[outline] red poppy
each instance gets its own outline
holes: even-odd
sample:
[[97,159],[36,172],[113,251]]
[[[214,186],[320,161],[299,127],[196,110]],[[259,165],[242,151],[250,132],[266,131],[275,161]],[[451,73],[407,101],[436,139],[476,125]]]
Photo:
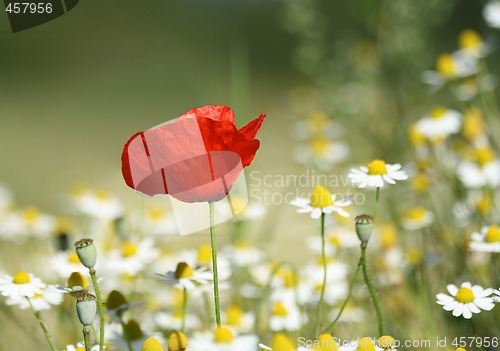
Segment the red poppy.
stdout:
[[122,155],[122,173],[127,185],[134,189],[151,196],[158,194],[168,194],[181,201],[191,203],[197,202],[218,201],[224,198],[228,193],[244,167],[250,165],[260,145],[259,141],[255,137],[266,115],[262,114],[242,128],[238,130],[236,126],[233,112],[228,106],[202,106],[188,111],[175,120],[135,134],[125,144]]

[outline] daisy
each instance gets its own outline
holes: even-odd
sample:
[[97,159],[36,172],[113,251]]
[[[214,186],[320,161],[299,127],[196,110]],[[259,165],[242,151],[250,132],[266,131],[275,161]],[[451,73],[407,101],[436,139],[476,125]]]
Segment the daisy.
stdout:
[[271,315],[269,321],[270,330],[279,332],[282,331],[296,331],[300,329],[302,325],[302,319],[301,313],[299,309],[295,303],[290,303],[283,301],[277,301],[272,304]]
[[498,303],[500,303],[500,289],[494,289],[493,292],[496,296],[493,297],[493,300]]
[[435,107],[430,114],[425,115],[419,120],[415,126],[426,138],[432,142],[439,142],[447,138],[452,134],[459,133],[461,126],[462,116],[459,112],[441,107]]
[[218,207],[216,205],[216,210],[222,218],[232,218],[237,221],[242,220],[248,221],[249,220],[258,220],[263,218],[266,212],[266,207],[262,205],[254,203],[248,203],[248,199],[244,196],[236,195],[229,195],[226,201],[221,202]]
[[[359,247],[359,240],[357,236],[352,231],[347,229],[343,227],[336,227],[325,235],[325,251],[326,255],[332,255],[336,253],[338,249],[347,248],[355,248]],[[307,239],[307,246],[316,254],[321,254],[321,250],[322,242],[321,238],[317,236],[312,236]]]
[[[183,323],[183,319],[182,312],[178,311],[172,313],[160,311],[153,315],[153,319],[155,323],[155,325],[161,329],[168,330],[181,330]],[[187,330],[197,330],[202,324],[198,316],[188,313],[185,317],[185,326]]]
[[156,246],[154,242],[151,238],[147,238],[138,242],[130,241],[125,242],[122,244],[120,249],[116,249],[109,252],[108,257],[109,261],[106,268],[115,273],[124,274],[135,276],[144,269],[147,265],[151,263],[160,255],[160,251],[154,246]]
[[119,218],[123,213],[122,205],[116,196],[105,191],[99,190],[89,189],[74,196],[73,198],[75,209],[83,214],[93,218],[107,220],[113,220]]
[[336,122],[331,120],[326,114],[322,113],[313,113],[307,117],[296,122],[293,127],[294,134],[297,139],[302,140],[306,140],[311,138],[315,136],[322,136],[330,138],[335,138],[340,136],[344,132],[344,128],[340,124]]
[[0,212],[7,210],[12,204],[12,195],[8,188],[4,185],[0,183]]
[[461,32],[459,36],[459,44],[460,48],[459,52],[464,54],[473,58],[481,58],[487,55],[489,51],[489,49],[482,39],[480,35],[475,31],[470,29],[466,29]]
[[339,141],[333,141],[321,136],[316,136],[310,140],[308,144],[302,144],[297,146],[293,151],[294,159],[301,164],[310,165],[326,170],[330,169],[334,165],[343,161],[346,159],[350,151],[348,145]]
[[336,195],[332,195],[327,189],[322,186],[318,185],[311,195],[310,199],[302,198],[297,198],[291,202],[291,204],[301,208],[296,212],[301,213],[311,213],[311,218],[315,219],[320,218],[322,214],[327,214],[336,213],[344,217],[348,217],[351,215],[341,207],[350,206],[351,201],[347,199],[336,200]]
[[[343,343],[346,345],[344,345],[339,349],[342,351],[383,351],[384,349],[378,346],[378,342],[376,343],[373,338],[365,337],[356,341],[352,341],[348,343]],[[388,349],[391,350],[393,349]]]
[[471,251],[487,252],[496,253],[500,253],[500,228],[496,225],[492,225],[490,226],[485,226],[482,228],[480,234],[476,232],[472,234],[472,241],[468,244]]
[[434,220],[434,214],[423,207],[418,206],[409,210],[402,219],[401,223],[404,228],[408,230],[416,230],[424,228],[430,225]]
[[482,111],[476,108],[471,108],[465,112],[462,129],[462,133],[465,138],[472,143],[478,147],[485,146],[487,145],[487,130]]
[[261,343],[258,344],[259,350],[280,351],[293,351],[297,350],[297,348],[294,344],[285,334],[281,333],[277,333],[273,338],[272,342],[271,342],[270,346],[267,346]]
[[401,164],[388,164],[384,161],[380,160],[374,160],[366,166],[361,166],[360,169],[351,169],[349,176],[348,176],[352,183],[357,185],[359,188],[374,187],[380,188],[384,186],[384,183],[393,184],[400,180],[406,180],[408,177],[405,171],[401,169]]
[[178,230],[177,223],[175,217],[172,213],[162,206],[161,206],[155,204],[147,206],[143,214],[137,216],[136,220],[144,231],[146,233],[150,235],[171,235],[178,234]]
[[18,213],[6,211],[7,212],[0,212],[0,238],[18,243],[23,241],[25,239],[23,231],[24,229],[24,221],[21,216],[18,215]]
[[[153,337],[157,339],[162,344],[166,343],[163,337],[160,333],[152,333],[152,332],[143,330],[137,321],[133,320],[129,320],[125,325],[126,334],[130,341],[132,345],[132,350],[141,350],[144,343],[148,338]],[[111,331],[109,338],[105,338],[107,342],[108,340],[113,347],[112,349],[124,350],[128,350],[128,344],[124,336],[123,330],[118,323],[113,324],[117,326],[116,330]]]
[[16,273],[13,277],[6,275],[0,277],[0,294],[9,298],[18,299],[27,297],[31,298],[38,294],[42,294],[45,287],[46,289],[46,284],[42,282],[40,278],[35,277],[33,274],[22,271]]
[[78,272],[82,274],[88,273],[88,268],[82,265],[75,250],[69,251],[63,251],[55,253],[52,257],[49,258],[49,265],[50,269],[62,278],[66,279],[69,276],[74,272]]
[[439,55],[436,61],[436,71],[429,70],[422,73],[422,80],[424,83],[434,87],[434,91],[445,85],[447,81],[455,79],[468,77],[474,75],[478,70],[478,65],[477,60],[459,51],[452,54],[446,53]]
[[45,237],[55,232],[56,227],[57,223],[54,217],[50,215],[42,213],[35,207],[28,207],[18,212],[18,215],[22,222],[22,232],[30,236],[37,237]]
[[228,327],[223,326],[216,329],[215,332],[201,332],[193,334],[189,341],[189,345],[190,349],[200,351],[232,351],[236,350],[241,351],[255,351],[258,341],[257,335],[243,335],[239,336],[235,334],[233,330]]
[[48,286],[42,290],[42,293],[36,293],[33,297],[29,298],[29,302],[25,297],[12,297],[7,299],[6,302],[7,305],[16,305],[22,310],[29,309],[31,304],[35,311],[49,310],[53,305],[59,305],[63,300],[63,296],[62,292],[58,290],[55,286]]
[[221,252],[221,256],[227,261],[232,262],[235,266],[240,267],[251,267],[260,262],[264,259],[265,255],[262,251],[251,244],[245,241],[241,241],[241,240],[232,245],[225,246]]
[[59,286],[56,288],[65,293],[75,296],[75,297],[85,291],[88,291],[91,287],[93,290],[93,285],[91,285],[89,281],[82,273],[78,272],[73,272],[68,279],[64,287],[63,286]]
[[494,290],[490,288],[484,289],[478,285],[472,286],[470,282],[463,282],[460,288],[453,284],[448,285],[447,289],[450,295],[448,295],[441,293],[436,295],[438,304],[443,306],[443,309],[447,311],[452,311],[452,315],[456,317],[462,316],[466,319],[470,319],[474,313],[479,313],[483,310],[489,311],[493,309],[494,305],[493,300],[490,296]]
[[488,25],[491,27],[500,29],[500,1],[491,1],[484,7],[483,14],[483,15]]
[[230,305],[226,311],[222,313],[222,320],[224,324],[233,329],[238,333],[247,333],[251,331],[254,327],[255,317],[253,313],[249,312],[244,312],[239,306],[235,305]]
[[196,286],[208,284],[212,279],[212,273],[206,267],[202,267],[195,269],[191,268],[188,264],[184,262],[179,262],[175,271],[169,271],[165,274],[156,274],[161,277],[161,281],[165,282],[169,285],[177,288],[190,290],[195,288]]
[[[76,346],[74,345],[67,345],[64,351],[85,351],[85,346],[83,343],[79,342]],[[99,351],[100,347],[99,345],[95,345],[91,347],[91,351]]]
[[469,161],[463,161],[457,165],[457,175],[465,187],[472,189],[480,188],[486,185],[493,187],[500,185],[500,162],[497,158],[493,150],[489,147],[482,147],[476,149],[474,152],[473,159]]

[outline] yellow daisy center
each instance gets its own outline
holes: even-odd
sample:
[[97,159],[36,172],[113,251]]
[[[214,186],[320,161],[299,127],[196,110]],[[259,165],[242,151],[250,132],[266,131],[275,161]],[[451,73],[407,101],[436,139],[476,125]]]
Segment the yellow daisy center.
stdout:
[[482,147],[484,148],[479,148],[475,150],[475,157],[476,161],[479,166],[483,166],[492,162],[496,159],[495,155],[493,151],[490,147]]
[[194,276],[194,272],[192,268],[186,263],[185,262],[181,262],[179,263],[178,264],[175,273],[175,278],[178,279],[182,279],[189,278],[193,276]]
[[421,263],[423,258],[423,257],[422,253],[418,250],[412,250],[408,252],[407,253],[407,258],[408,262],[412,265],[417,265]]
[[69,263],[75,264],[79,264],[81,263],[79,258],[76,252],[74,251],[72,252],[71,252],[67,259]]
[[272,350],[275,351],[296,351],[296,348],[288,337],[281,333],[277,333],[279,334],[276,334],[272,341],[271,346]]
[[483,119],[480,111],[476,109],[471,109],[465,114],[464,119],[462,131],[465,138],[469,140],[473,140],[485,134]]
[[229,343],[233,341],[234,339],[234,335],[232,331],[227,327],[219,327],[215,330],[214,334],[214,338],[216,343]]
[[330,144],[330,142],[327,138],[321,137],[314,137],[310,142],[310,146],[313,152],[316,156],[319,156],[324,155],[327,151]]
[[378,340],[378,346],[385,349],[395,346],[395,339],[391,336],[383,335],[385,336],[381,336]]
[[242,323],[243,311],[237,306],[233,305],[228,308],[227,313],[227,324],[231,326],[240,326]]
[[248,242],[240,240],[234,244],[234,245],[236,249],[243,250],[247,250],[252,247],[251,246]]
[[397,245],[398,243],[398,237],[396,228],[393,225],[389,224],[384,224],[382,227],[382,237],[381,244],[382,248],[387,249],[391,248]]
[[310,202],[312,207],[317,208],[323,208],[334,205],[334,202],[331,194],[325,187],[318,185],[314,190],[312,194],[311,193]]
[[484,196],[476,203],[476,207],[479,212],[484,215],[490,213],[493,206],[491,198],[487,196]]
[[318,113],[312,115],[307,118],[307,122],[308,126],[311,131],[316,133],[324,131],[325,128],[329,121],[328,116],[322,113]]
[[422,173],[417,173],[416,175],[411,178],[411,186],[413,190],[417,192],[421,192],[425,191],[429,187],[430,183],[426,175]]
[[273,306],[272,313],[273,315],[280,316],[286,316],[288,315],[288,311],[284,304],[282,303],[275,303]]
[[447,110],[445,108],[441,107],[435,107],[431,112],[431,117],[434,119],[439,119],[443,118],[446,114]]
[[153,208],[148,209],[148,217],[153,221],[158,221],[164,218],[165,216],[165,211],[162,209],[158,207],[158,208],[153,207]]
[[333,338],[331,334],[321,334],[318,339],[320,347],[319,350],[324,351],[338,351],[338,345],[335,339],[336,338]]
[[500,242],[500,229],[499,227],[495,225],[496,226],[490,226],[487,231],[486,233],[485,240],[489,243]]
[[234,214],[243,214],[244,211],[248,204],[248,201],[244,198],[240,196],[230,196],[232,197],[228,198],[230,204],[231,210]]
[[388,173],[385,161],[379,160],[374,160],[367,165],[369,175],[381,175],[386,174]]
[[438,72],[439,73],[443,76],[447,78],[453,78],[457,76],[457,71],[455,62],[451,54],[441,54],[437,59],[436,64],[436,68]]
[[467,49],[475,49],[481,46],[483,42],[481,37],[477,32],[473,30],[468,29],[463,31],[462,31],[459,36],[459,44],[460,48]]
[[125,257],[130,257],[135,255],[138,251],[138,247],[135,243],[131,242],[127,242],[123,244],[121,248],[122,256]]
[[455,349],[457,350],[455,351],[467,351],[467,350],[461,347],[459,347]]
[[465,304],[474,301],[475,298],[474,295],[473,291],[470,289],[465,287],[461,287],[458,291],[455,298],[456,298],[457,301]]
[[359,340],[358,343],[357,351],[376,351],[376,349],[372,339],[367,337],[366,337]]
[[84,288],[88,287],[90,285],[88,279],[79,272],[73,272],[68,279],[67,284],[68,287],[71,288],[78,286]]
[[340,246],[341,242],[340,237],[336,235],[332,235],[328,238],[328,242],[332,245],[338,247]]
[[85,351],[85,348],[83,347],[78,347],[74,350],[77,351]]
[[422,220],[424,219],[427,213],[426,209],[422,207],[415,207],[408,212],[407,217],[411,220],[417,221]]
[[103,202],[109,199],[110,197],[109,193],[105,191],[101,190],[95,192],[95,196],[99,201]]
[[141,351],[163,351],[163,347],[162,346],[158,340],[154,338],[148,338],[144,343],[142,347]]
[[30,282],[30,277],[26,272],[22,271],[20,271],[15,274],[13,278],[13,283],[16,284],[26,284]]
[[279,274],[283,279],[285,288],[291,288],[295,286],[296,282],[295,276],[294,272],[288,269],[285,269],[281,271],[280,270]]
[[40,216],[40,212],[37,208],[33,207],[28,207],[24,209],[24,217],[27,223],[32,224],[36,222],[39,218]]
[[212,251],[210,245],[202,245],[198,250],[197,257],[197,261],[199,265],[205,265],[207,266],[211,264],[212,255]]
[[425,143],[426,138],[425,137],[416,127],[417,126],[412,126],[409,130],[409,134],[408,134],[411,145],[416,148],[417,147],[418,147]]
[[188,347],[188,342],[187,338],[184,333],[175,331],[171,334],[169,338],[168,345],[168,350],[171,351],[183,351],[187,349]]

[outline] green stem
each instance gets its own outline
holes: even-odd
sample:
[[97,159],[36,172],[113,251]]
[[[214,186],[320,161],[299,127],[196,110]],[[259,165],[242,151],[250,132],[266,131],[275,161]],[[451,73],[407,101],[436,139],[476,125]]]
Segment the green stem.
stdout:
[[188,301],[188,292],[186,287],[184,287],[183,290],[183,298],[182,313],[182,317],[181,332],[185,333],[185,328],[187,311]]
[[219,292],[218,283],[218,277],[217,254],[216,242],[215,231],[214,208],[214,202],[209,200],[210,231],[212,258],[213,271],[214,289],[215,313],[217,328],[221,327],[220,304]]
[[374,220],[375,220],[377,213],[379,201],[380,191],[380,187],[377,187],[376,189],[375,202],[374,207],[373,214],[372,216]]
[[468,320],[472,334],[473,337],[477,337],[477,334],[475,325],[473,321],[471,320],[473,319],[468,319]]
[[321,252],[323,268],[323,284],[321,288],[320,298],[316,310],[315,326],[314,333],[314,337],[319,337],[320,326],[321,322],[321,314],[323,306],[323,302],[326,288],[327,276],[327,266],[325,248],[325,215],[323,212],[321,215],[321,240],[322,248]]
[[340,318],[350,299],[352,295],[353,289],[354,287],[361,268],[362,264],[361,258],[360,258],[357,265],[354,275],[350,284],[350,285],[347,298],[344,301],[336,317],[329,326],[322,331],[322,334],[329,332],[329,333],[333,334],[333,329]]
[[369,273],[367,268],[366,257],[366,243],[361,244],[361,262],[364,280],[366,285],[367,285],[372,302],[376,314],[379,336],[384,335],[383,323],[380,305],[377,297],[376,292],[371,281]]
[[105,336],[104,338],[105,324],[104,309],[100,291],[97,280],[96,273],[94,268],[90,268],[89,271],[96,295],[98,312],[99,314],[100,322],[99,345],[100,345],[99,349],[100,351],[104,351],[104,342]]
[[90,329],[88,326],[84,326],[83,331],[83,337],[84,341],[85,351],[91,351],[90,338]]
[[53,351],[58,351],[54,343],[42,318],[40,312],[35,310],[32,304],[30,299],[27,296],[26,298],[29,304],[31,310],[35,316],[41,327],[50,346]]

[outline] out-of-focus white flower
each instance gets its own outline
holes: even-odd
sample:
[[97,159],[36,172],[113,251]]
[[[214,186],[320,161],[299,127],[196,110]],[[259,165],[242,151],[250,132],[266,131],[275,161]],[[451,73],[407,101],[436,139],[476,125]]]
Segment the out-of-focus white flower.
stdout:
[[45,287],[46,289],[46,284],[42,282],[40,278],[35,277],[33,274],[21,271],[12,276],[5,275],[0,278],[0,294],[9,298],[18,299],[27,297],[31,298],[38,294],[42,294]]
[[137,219],[140,224],[140,226],[147,234],[152,235],[171,235],[178,234],[178,229],[176,221],[175,216],[162,206],[154,205],[149,205],[145,210],[144,215]]
[[491,1],[484,7],[483,11],[483,15],[489,27],[490,26],[491,27],[500,29],[500,1]]
[[[159,333],[155,333],[148,330],[144,330],[135,320],[131,320],[126,323],[125,327],[127,335],[131,342],[133,350],[141,350],[144,343],[149,337],[153,337],[158,340],[162,344],[166,343],[164,337]],[[128,350],[128,345],[126,340],[124,336],[122,328],[120,328],[120,324],[115,323],[115,325],[119,326],[115,329],[110,328],[109,337],[106,337],[106,341],[108,341],[113,346],[112,349],[123,350]]]
[[388,164],[384,161],[380,160],[374,160],[366,166],[361,166],[360,169],[352,169],[348,176],[352,183],[356,185],[360,188],[372,187],[379,188],[384,186],[384,183],[393,184],[400,180],[406,180],[408,177],[405,171],[401,169],[401,164]]
[[[373,338],[367,337],[360,339],[356,341],[352,341],[341,347],[340,350],[345,351],[369,351],[367,350],[374,351],[384,351],[384,349],[378,346],[374,343]],[[386,349],[389,350],[395,350],[391,348]]]
[[189,342],[190,349],[204,351],[253,351],[257,348],[258,338],[254,335],[243,335],[239,336],[230,328],[223,326],[218,328],[215,332],[202,332],[194,333]]
[[24,310],[30,308],[30,302],[35,311],[49,310],[53,305],[58,305],[62,302],[63,298],[62,292],[58,290],[55,286],[48,286],[42,289],[42,293],[37,293],[32,297],[29,298],[29,302],[25,297],[11,297],[6,300],[6,305],[15,305]]
[[496,253],[500,253],[500,229],[497,225],[483,226],[480,233],[476,232],[472,234],[472,241],[468,244],[471,251],[487,252]]
[[401,223],[404,228],[408,230],[418,230],[426,227],[433,223],[434,219],[434,214],[421,206],[416,206],[408,211],[402,218]]
[[[336,253],[338,249],[346,249],[350,248],[359,247],[360,243],[358,238],[354,232],[345,228],[341,226],[337,226],[332,230],[328,231],[325,237],[325,251],[326,255],[330,256]],[[316,254],[321,254],[322,246],[322,242],[321,238],[316,235],[307,238],[307,246]]]
[[441,142],[451,135],[459,132],[461,127],[462,116],[459,112],[441,107],[435,107],[430,114],[425,115],[416,123],[415,128],[431,142]]
[[[160,311],[154,314],[153,318],[156,325],[158,327],[165,330],[181,330],[182,326],[182,312],[176,312],[172,313]],[[185,325],[188,330],[197,330],[201,326],[201,322],[197,316],[193,314],[187,313],[185,320]]]
[[107,220],[113,220],[119,218],[123,212],[122,205],[116,196],[108,192],[100,190],[89,189],[89,190],[79,193],[73,197],[75,209],[83,214],[93,218]]
[[497,158],[493,150],[489,147],[484,147],[475,149],[473,160],[460,162],[457,167],[457,175],[466,188],[475,189],[480,188],[486,185],[492,187],[497,187],[500,183],[500,162]]
[[278,351],[284,350],[289,351],[293,351],[297,349],[297,348],[293,342],[286,335],[282,333],[277,333],[274,337],[269,347],[261,343],[258,345],[259,349],[259,350]]
[[488,46],[482,39],[480,35],[475,31],[471,29],[465,29],[460,33],[459,38],[459,45],[460,49],[459,52],[464,55],[468,56],[474,59],[482,58],[488,54],[490,50]]
[[221,255],[227,260],[233,264],[238,267],[250,267],[259,263],[263,260],[265,256],[263,252],[259,249],[249,243],[245,241],[240,241],[232,245],[225,246],[221,251]]
[[301,144],[295,147],[293,151],[293,155],[295,160],[300,163],[306,165],[314,166],[324,170],[328,170],[333,166],[345,160],[349,154],[349,146],[345,143],[338,141],[329,140],[328,138],[318,136],[313,138],[306,144]]
[[235,305],[231,305],[224,311],[223,311],[221,316],[223,325],[226,325],[234,330],[238,333],[248,333],[253,330],[254,326],[255,317],[253,313],[249,312],[244,312],[239,306]]
[[253,203],[248,203],[247,199],[241,196],[235,195],[230,195],[227,197],[227,201],[222,202],[218,205],[215,208],[222,218],[227,218],[231,217],[235,220],[258,220],[263,218],[266,212],[266,208],[264,205]]
[[337,200],[335,194],[332,195],[325,187],[318,185],[312,193],[309,199],[305,198],[297,198],[292,201],[291,204],[301,208],[296,212],[301,213],[311,213],[311,218],[315,219],[320,218],[322,214],[329,214],[336,213],[344,217],[348,217],[351,215],[342,208],[351,205],[351,200],[345,198]]
[[25,222],[21,216],[15,212],[4,211],[6,212],[0,212],[0,238],[11,241],[18,242],[22,239],[24,239],[24,235],[27,233],[23,233],[25,226]]
[[305,118],[298,121],[294,124],[293,129],[294,134],[297,139],[301,140],[305,140],[311,138],[315,136],[321,136],[329,138],[335,138],[341,136],[345,129],[337,122],[331,120],[326,114],[320,113],[314,113]]
[[463,282],[460,288],[453,284],[448,285],[447,289],[450,295],[442,293],[436,295],[438,304],[443,306],[443,309],[447,311],[452,311],[452,315],[456,317],[462,316],[466,319],[472,318],[472,315],[479,313],[483,310],[489,311],[494,308],[493,300],[490,296],[494,290],[490,288],[485,289],[478,285],[472,286],[470,282]]
[[27,207],[17,213],[22,222],[21,235],[25,235],[42,238],[46,237],[54,232],[57,224],[56,220],[53,216],[46,214],[40,212],[37,208],[33,207]]
[[155,246],[154,240],[147,238],[138,242],[128,241],[122,244],[121,248],[110,251],[107,258],[108,262],[105,268],[110,271],[121,274],[126,274],[132,276],[136,275],[159,256],[160,252]]
[[436,71],[425,71],[422,75],[422,81],[428,85],[433,86],[437,89],[443,86],[447,81],[459,78],[463,78],[471,76],[478,71],[478,64],[477,59],[465,54],[461,51],[458,51],[452,54],[447,53],[439,55],[436,61]]
[[184,262],[180,262],[177,266],[176,271],[170,271],[165,274],[156,274],[161,277],[161,280],[166,282],[168,285],[183,289],[191,290],[201,285],[205,285],[209,283],[212,279],[212,273],[206,267],[202,267],[194,269]]
[[49,258],[49,265],[50,269],[61,277],[66,279],[68,277],[74,272],[78,272],[82,274],[88,273],[88,268],[82,265],[75,251],[71,250],[72,251],[63,251],[55,253],[52,257]]
[[8,188],[2,184],[0,182],[0,213],[7,210],[8,209],[12,206],[12,195]]
[[[80,342],[79,342],[75,345],[67,345],[65,350],[63,351],[85,351],[85,347],[84,343]],[[100,345],[98,344],[91,347],[91,351],[99,351],[100,349]]]
[[284,331],[296,331],[300,329],[302,324],[302,320],[304,316],[302,316],[298,307],[293,303],[275,301],[272,306],[271,314],[269,322],[270,329],[275,332]]

